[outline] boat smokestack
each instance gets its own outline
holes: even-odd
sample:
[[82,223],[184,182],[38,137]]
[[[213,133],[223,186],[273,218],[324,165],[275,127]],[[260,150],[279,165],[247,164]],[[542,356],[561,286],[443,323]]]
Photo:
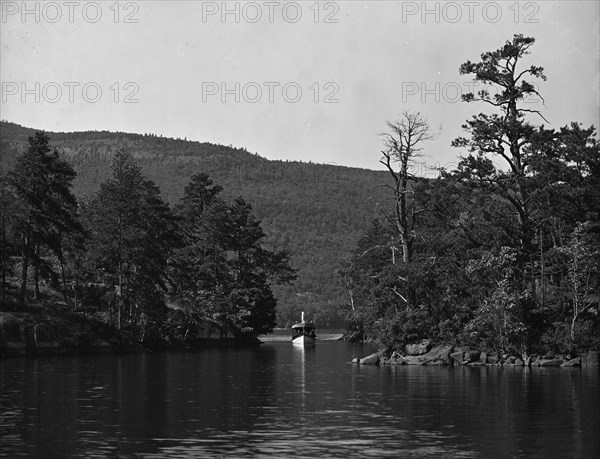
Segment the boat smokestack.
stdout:
[[304,311],[302,311],[301,314],[301,322],[304,322],[305,321],[304,316]]

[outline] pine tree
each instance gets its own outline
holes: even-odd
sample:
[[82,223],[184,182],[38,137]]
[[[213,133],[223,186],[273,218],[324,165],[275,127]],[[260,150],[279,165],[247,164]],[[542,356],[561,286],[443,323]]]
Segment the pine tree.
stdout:
[[[471,177],[493,186],[501,196],[511,204],[518,218],[519,236],[519,248],[517,261],[520,265],[523,272],[523,279],[530,279],[531,293],[535,296],[535,283],[532,275],[525,275],[526,264],[530,263],[534,248],[534,226],[528,182],[527,169],[529,159],[527,153],[535,133],[535,128],[526,118],[526,114],[535,114],[545,120],[542,114],[527,104],[527,99],[533,97],[541,97],[535,86],[528,78],[536,78],[546,80],[542,67],[532,66],[523,69],[518,67],[535,42],[534,38],[515,35],[511,41],[506,41],[505,45],[497,50],[483,53],[479,62],[467,61],[460,66],[460,73],[464,75],[472,74],[475,80],[486,85],[485,89],[480,90],[477,94],[469,93],[461,97],[466,102],[482,102],[494,109],[497,113],[488,114],[480,113],[467,122],[463,127],[470,135],[469,139],[459,138],[452,142],[454,147],[467,147],[478,156],[470,155],[462,159],[458,169],[464,171],[468,170],[475,174]],[[490,158],[500,157],[509,168],[507,172],[494,168]]]
[[76,174],[72,166],[66,161],[61,159],[58,150],[50,148],[48,135],[38,132],[34,136],[29,138],[29,149],[18,158],[8,176],[8,181],[22,210],[19,214],[15,225],[22,262],[20,297],[19,301],[21,308],[25,302],[29,265],[33,260],[35,271],[35,291],[38,292],[38,272],[42,262],[40,254],[44,247],[60,256],[63,234],[82,230],[77,213],[77,201],[71,189]]
[[151,181],[146,179],[129,153],[118,151],[113,161],[113,178],[101,184],[100,189],[87,206],[86,211],[86,218],[90,235],[89,250],[90,266],[99,273],[100,280],[114,289],[116,296],[116,322],[119,329],[123,326],[123,314],[127,314],[128,322],[134,325],[146,321],[154,305],[161,304],[160,293],[167,290],[168,262],[173,249],[178,242],[178,235],[176,221],[169,207],[162,199],[158,187]]

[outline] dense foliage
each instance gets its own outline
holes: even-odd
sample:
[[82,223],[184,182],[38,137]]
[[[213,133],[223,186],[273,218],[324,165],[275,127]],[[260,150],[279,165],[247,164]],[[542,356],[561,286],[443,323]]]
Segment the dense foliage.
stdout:
[[[396,209],[374,223],[361,239],[342,270],[342,279],[347,291],[346,315],[356,329],[365,332],[386,346],[396,347],[425,338],[494,350],[524,354],[549,350],[563,352],[600,347],[600,151],[594,128],[573,123],[557,131],[533,124],[531,118],[542,115],[522,102],[537,91],[527,77],[545,79],[542,67],[521,68],[522,61],[535,39],[517,35],[498,50],[482,54],[480,62],[463,64],[459,70],[486,84],[485,90],[462,97],[467,102],[483,102],[492,111],[475,116],[463,126],[470,137],[457,139],[453,145],[470,150],[454,171],[443,171],[439,179],[427,181],[408,175],[405,162],[411,158],[410,144],[401,140],[409,137],[410,121],[419,118],[406,112],[402,122],[390,124],[383,160],[396,180],[412,180],[412,188],[392,186]],[[410,199],[399,200],[410,192]]]
[[214,318],[230,322],[243,331],[251,332],[257,335],[271,331],[276,324],[275,317],[276,302],[270,284],[288,284],[295,279],[294,271],[289,264],[288,255],[285,251],[268,251],[261,245],[265,235],[249,204],[237,197],[231,205],[226,204],[219,196],[222,188],[214,185],[206,173],[193,176],[184,193],[183,199],[177,210],[182,222],[183,247],[177,252],[174,268],[174,278],[176,287],[176,296],[187,311],[208,313]]
[[[117,151],[112,162],[112,177],[101,183],[98,190],[79,204],[71,191],[75,171],[49,144],[48,135],[37,133],[29,139],[30,148],[15,161],[2,185],[2,307],[10,307],[14,297],[9,280],[19,267],[22,274],[16,307],[22,310],[26,305],[29,284],[33,284],[34,297],[39,295],[40,282],[49,282],[74,309],[91,313],[120,330],[124,328],[140,342],[156,339],[167,324],[169,307],[181,310],[188,327],[206,318],[239,331],[240,336],[267,333],[275,326],[276,301],[270,286],[289,283],[296,278],[285,251],[272,251],[263,246],[264,233],[249,204],[239,197],[230,204],[218,196],[221,190],[206,174],[193,175],[175,212],[162,198],[160,190],[154,182],[146,178],[130,154],[122,150]],[[33,279],[28,268],[31,260],[35,268]]]

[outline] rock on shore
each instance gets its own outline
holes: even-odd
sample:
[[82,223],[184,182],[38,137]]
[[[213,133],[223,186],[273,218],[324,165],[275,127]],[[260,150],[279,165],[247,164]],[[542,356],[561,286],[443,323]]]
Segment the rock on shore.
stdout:
[[466,347],[455,347],[451,345],[439,345],[432,348],[430,340],[425,340],[419,343],[405,346],[405,355],[395,351],[390,354],[382,350],[362,358],[356,358],[351,362],[359,364],[376,365],[380,364],[399,365],[459,365],[472,367],[489,366],[525,367],[533,366],[548,367],[585,367],[598,366],[599,360],[599,355],[597,351],[590,351],[579,357],[567,357],[551,355],[535,356],[500,355],[495,352],[484,352]]

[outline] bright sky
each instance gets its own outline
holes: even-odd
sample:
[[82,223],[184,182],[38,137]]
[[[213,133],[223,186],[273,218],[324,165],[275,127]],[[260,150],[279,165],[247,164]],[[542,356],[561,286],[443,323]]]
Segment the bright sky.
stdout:
[[376,1],[259,1],[255,2],[151,1],[82,1],[26,2],[1,0],[1,93],[0,118],[27,126],[55,131],[102,130],[148,133],[243,147],[270,159],[287,159],[380,169],[381,132],[385,130],[385,121],[398,118],[403,110],[420,111],[439,137],[425,146],[424,167],[450,166],[461,152],[449,146],[452,139],[462,134],[461,124],[485,107],[458,101],[460,93],[469,92],[471,78],[459,75],[458,66],[469,59],[477,61],[482,52],[497,49],[517,32],[537,39],[525,63],[543,66],[549,81],[536,82],[546,104],[531,99],[531,107],[540,109],[555,129],[573,120],[596,126],[600,125],[599,1],[470,1],[442,2]]

